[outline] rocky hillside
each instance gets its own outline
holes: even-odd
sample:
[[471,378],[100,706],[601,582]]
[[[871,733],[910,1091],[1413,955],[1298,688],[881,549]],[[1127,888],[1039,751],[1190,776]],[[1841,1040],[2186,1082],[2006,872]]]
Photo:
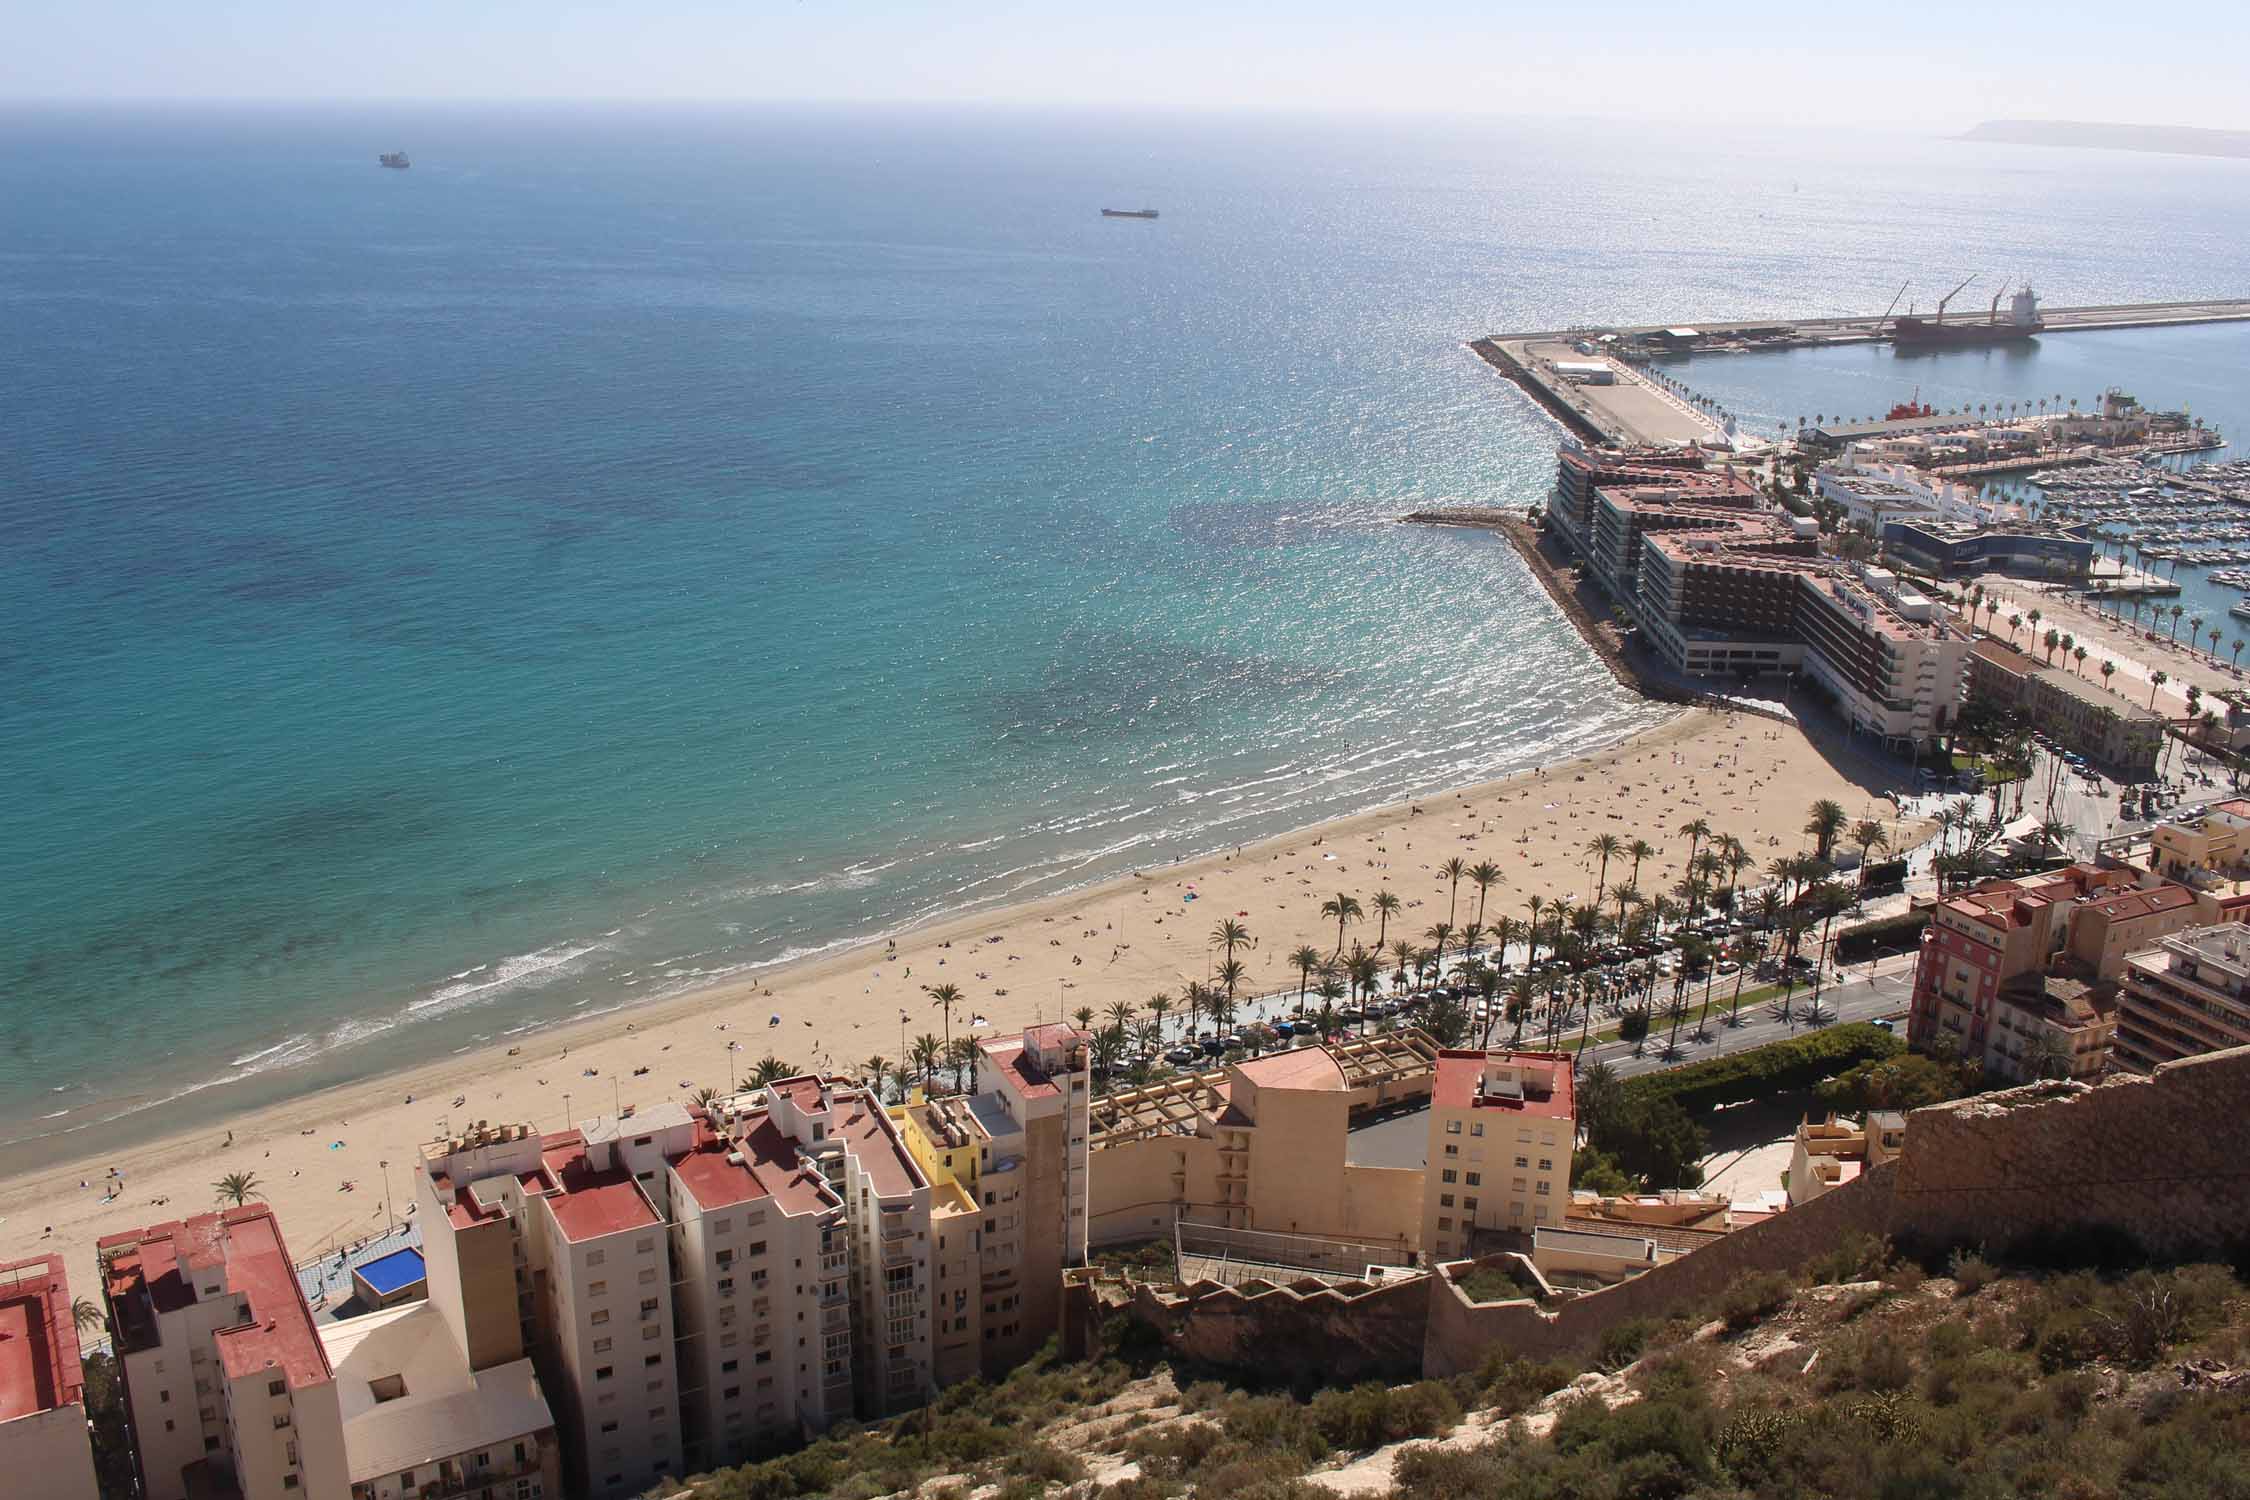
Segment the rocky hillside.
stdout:
[[1971,1256],[1932,1276],[1869,1245],[1845,1249],[1800,1277],[1749,1278],[1691,1316],[1617,1329],[1584,1368],[1493,1357],[1473,1375],[1406,1386],[1256,1393],[1123,1364],[1029,1366],[1001,1384],[951,1390],[930,1412],[879,1429],[835,1435],[798,1454],[689,1482],[698,1500],[821,1495],[961,1500],[1048,1496],[1141,1500],[1194,1495],[1253,1500],[1331,1500],[1340,1495],[1423,1500],[1612,1500],[1702,1496],[1922,1497],[2027,1495],[2250,1499],[2250,1289],[2232,1267],[2205,1265],[2128,1272],[1999,1270]]

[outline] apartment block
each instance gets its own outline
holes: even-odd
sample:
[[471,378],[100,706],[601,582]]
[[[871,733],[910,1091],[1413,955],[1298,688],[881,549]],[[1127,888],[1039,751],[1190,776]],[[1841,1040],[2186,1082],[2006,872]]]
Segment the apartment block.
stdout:
[[17,1476],[15,1483],[28,1485],[35,1475],[38,1495],[56,1500],[99,1500],[84,1402],[81,1358],[71,1298],[61,1256],[49,1255],[0,1266],[0,1473]]
[[2250,925],[2228,922],[2186,930],[2160,939],[2153,950],[2128,956],[2112,1055],[2118,1067],[2146,1074],[2162,1063],[2250,1044]]
[[[1169,1234],[1182,1220],[1223,1230],[1315,1237],[1373,1247],[1404,1263],[1420,1254],[1424,1173],[1418,1168],[1369,1165],[1351,1160],[1350,1132],[1355,1110],[1408,1097],[1427,1087],[1430,1057],[1406,1039],[1376,1036],[1363,1042],[1277,1051],[1186,1080],[1167,1080],[1124,1106],[1135,1118],[1113,1124],[1093,1157],[1093,1234],[1103,1244]],[[1383,1048],[1395,1049],[1388,1061],[1376,1055]]]
[[1968,663],[1967,683],[1970,697],[2018,712],[2062,743],[2114,769],[2135,776],[2153,774],[2162,749],[2166,720],[2152,709],[2061,667],[2047,665],[1990,638],[1976,642]]
[[471,1367],[442,1309],[423,1299],[318,1326],[337,1384],[352,1500],[559,1500],[564,1495],[555,1422],[531,1362],[527,1357],[479,1370]]
[[1787,1203],[1795,1208],[1857,1177],[1866,1170],[1896,1157],[1903,1149],[1906,1120],[1904,1113],[1878,1110],[1856,1125],[1830,1115],[1819,1121],[1803,1118],[1796,1132],[1786,1180]]
[[109,1321],[122,1373],[143,1493],[150,1500],[233,1494],[252,1500],[304,1495],[321,1500],[343,1500],[350,1492],[339,1390],[273,1213],[263,1204],[254,1204],[106,1236],[97,1243]]
[[1422,1243],[1428,1257],[1436,1262],[1476,1254],[1478,1233],[1508,1232],[1528,1238],[1539,1226],[1562,1227],[1569,1211],[1571,1157],[1576,1137],[1572,1059],[1568,1053],[1446,1050],[1437,1054],[1425,1172]]
[[1087,1250],[1090,1074],[1088,1037],[1071,1026],[1049,1025],[980,1043],[972,1091],[963,1097],[919,1098],[890,1110],[907,1148],[931,1184],[933,1355],[940,1385],[978,1373],[997,1376],[1034,1352],[1059,1327],[1061,1270],[1084,1262]]
[[696,1108],[672,1104],[542,1137],[521,1126],[485,1128],[425,1147],[419,1191],[432,1302],[444,1307],[473,1363],[528,1349],[538,1361],[563,1433],[568,1491],[604,1499],[638,1493],[659,1478],[731,1463],[762,1444],[799,1439],[848,1416],[877,1417],[924,1401],[935,1387],[929,1323],[930,1187],[871,1093],[844,1080],[798,1077]]
[[2001,1078],[2021,1082],[2049,1077],[2094,1078],[2108,1067],[2122,1016],[2117,988],[2132,952],[2208,918],[2218,904],[2174,883],[2132,886],[2134,871],[2074,865],[2036,880],[1991,880],[1934,905],[1917,969],[1907,1033],[1912,1044],[1927,1051],[1943,1045]]

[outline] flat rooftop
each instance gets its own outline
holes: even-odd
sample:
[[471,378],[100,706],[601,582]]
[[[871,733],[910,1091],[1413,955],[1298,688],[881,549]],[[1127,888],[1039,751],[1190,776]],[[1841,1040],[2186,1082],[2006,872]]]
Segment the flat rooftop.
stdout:
[[72,1305],[61,1256],[51,1255],[0,1266],[0,1423],[78,1403],[82,1398],[82,1369]]
[[1581,409],[1595,425],[1626,443],[1685,446],[1724,439],[1722,428],[1687,405],[1657,391],[1627,366],[1617,365],[1614,383],[1606,385],[1576,384],[1547,368],[1556,361],[1571,363],[1585,360],[1569,340],[1534,340],[1502,341],[1507,352],[1556,396]]
[[571,1130],[542,1138],[546,1165],[558,1188],[545,1198],[566,1240],[579,1243],[658,1224],[660,1219],[626,1168],[598,1170],[590,1165],[580,1132]]
[[221,1269],[221,1294],[241,1298],[247,1313],[242,1321],[217,1328],[210,1336],[230,1379],[278,1369],[292,1390],[325,1383],[332,1374],[277,1222],[268,1205],[252,1204],[103,1237],[96,1247],[107,1255],[107,1293],[120,1318],[119,1339],[126,1348],[144,1347],[155,1338],[154,1314],[189,1306],[202,1299],[190,1278],[214,1263]]
[[[1433,1101],[1437,1108],[1489,1110],[1535,1118],[1569,1121],[1574,1119],[1574,1081],[1570,1054],[1447,1049],[1437,1054]],[[1486,1087],[1491,1070],[1513,1068],[1521,1079],[1520,1091]]]

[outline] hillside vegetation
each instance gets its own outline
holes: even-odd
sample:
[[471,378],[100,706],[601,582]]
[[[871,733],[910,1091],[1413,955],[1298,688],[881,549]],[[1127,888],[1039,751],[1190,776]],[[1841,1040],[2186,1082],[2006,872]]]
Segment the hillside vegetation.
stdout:
[[929,1411],[876,1428],[835,1433],[798,1453],[690,1481],[698,1500],[903,1494],[948,1500],[1067,1495],[1125,1500],[1217,1495],[1258,1500],[1333,1500],[1339,1495],[1421,1500],[1735,1500],[1740,1497],[1912,1500],[2030,1495],[2067,1499],[2250,1500],[2250,1292],[2237,1267],[2211,1264],[2132,1270],[1997,1268],[1975,1256],[1956,1256],[1937,1276],[1865,1240],[1844,1246],[1798,1276],[1749,1276],[1716,1301],[1663,1323],[1619,1327],[1583,1363],[1527,1362],[1497,1350],[1474,1375],[1397,1387],[1257,1391],[1234,1388],[1134,1355],[1090,1365],[1038,1360],[1000,1383],[951,1389]]

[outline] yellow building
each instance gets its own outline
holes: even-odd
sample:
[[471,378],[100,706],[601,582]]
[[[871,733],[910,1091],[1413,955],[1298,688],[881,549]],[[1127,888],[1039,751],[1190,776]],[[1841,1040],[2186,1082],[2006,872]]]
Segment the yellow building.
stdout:
[[1422,1246],[1432,1260],[1449,1260],[1477,1253],[1473,1240],[1478,1232],[1512,1232],[1528,1237],[1541,1225],[1562,1227],[1570,1201],[1570,1170],[1575,1134],[1572,1058],[1566,1053],[1448,1050],[1438,1053],[1429,1125],[1430,1133],[1422,1208]]
[[1419,1251],[1423,1173],[1417,1169],[1355,1165],[1346,1156],[1353,1105],[1365,1102],[1366,1088],[1353,1084],[1332,1049],[1318,1046],[1279,1052],[1227,1066],[1167,1101],[1177,1109],[1161,1131],[1101,1144],[1091,1155],[1092,1241],[1110,1243],[1167,1235],[1181,1219],[1225,1228],[1325,1237],[1388,1247],[1409,1257]]

